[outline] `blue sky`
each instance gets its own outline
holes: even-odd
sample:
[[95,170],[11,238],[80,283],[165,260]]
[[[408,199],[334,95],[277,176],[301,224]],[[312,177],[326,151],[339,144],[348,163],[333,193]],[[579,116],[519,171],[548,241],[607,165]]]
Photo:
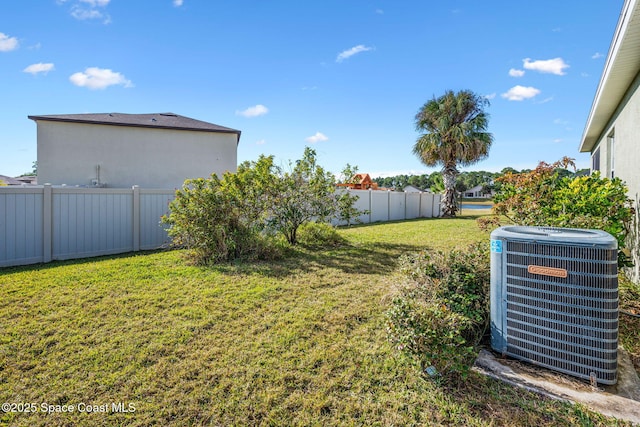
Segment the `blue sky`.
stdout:
[[495,140],[488,159],[466,169],[497,171],[508,166],[518,169],[534,167],[540,160],[552,162],[566,155],[577,158],[578,167],[589,167],[588,155],[578,153],[579,142],[624,0],[599,0],[591,2],[572,0],[504,1],[450,0],[446,1],[328,0],[313,2],[286,0],[19,0],[0,4],[0,174],[12,176],[29,171],[37,156],[35,124],[26,115],[116,112],[127,113],[171,112],[241,130],[238,160],[255,160],[261,154],[274,155],[281,164],[300,158],[306,145],[316,149],[320,164],[337,173],[347,162],[374,176],[431,172],[410,152],[418,135],[414,126],[414,115],[424,103],[448,90],[469,89],[491,100],[489,129]]

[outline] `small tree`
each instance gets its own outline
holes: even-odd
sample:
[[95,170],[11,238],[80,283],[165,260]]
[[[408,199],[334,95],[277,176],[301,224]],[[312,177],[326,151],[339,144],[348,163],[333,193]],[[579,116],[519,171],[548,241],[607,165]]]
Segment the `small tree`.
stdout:
[[271,210],[272,214],[268,222],[270,226],[282,233],[290,244],[295,245],[297,241],[297,229],[306,222],[314,221],[321,222],[329,222],[336,211],[334,194],[336,185],[335,176],[316,163],[316,151],[306,146],[302,159],[297,161],[292,170],[283,174],[277,181],[274,189]]

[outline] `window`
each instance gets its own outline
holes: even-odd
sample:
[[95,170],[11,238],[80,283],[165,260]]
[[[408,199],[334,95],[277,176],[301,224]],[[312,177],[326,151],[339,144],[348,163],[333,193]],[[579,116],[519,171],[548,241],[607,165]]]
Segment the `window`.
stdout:
[[592,157],[592,164],[591,169],[592,173],[596,171],[600,171],[600,147],[599,147],[593,152]]
[[615,151],[615,135],[613,131],[607,138],[608,146],[607,145],[608,157],[608,163],[609,177],[614,179],[615,173],[614,175],[615,165],[615,155],[614,157]]

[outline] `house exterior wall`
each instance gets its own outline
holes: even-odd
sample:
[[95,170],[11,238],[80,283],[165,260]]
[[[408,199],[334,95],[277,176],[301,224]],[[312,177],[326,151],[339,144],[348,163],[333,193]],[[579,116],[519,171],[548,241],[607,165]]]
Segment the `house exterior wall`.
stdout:
[[227,171],[235,172],[237,165],[237,134],[225,133],[92,124],[60,122],[37,120],[38,150],[38,183],[43,183],[91,186],[92,180],[99,179],[100,183],[111,188],[131,188],[134,184],[144,188],[179,188],[187,178],[207,177],[213,173],[220,175]]
[[[640,73],[636,78],[605,129],[600,136],[597,143],[591,152],[592,156],[599,148],[600,152],[600,171],[602,177],[611,177],[611,166],[613,157],[614,175],[625,181],[629,189],[629,196],[637,201],[640,193],[640,177],[638,166],[640,162],[640,90]],[[613,134],[613,148],[608,138]]]
[[[634,200],[636,215],[626,246],[630,249],[634,267],[627,272],[631,279],[640,283],[640,215],[638,211],[640,207],[640,157],[640,89],[640,74],[638,74],[624,97],[615,111],[591,152],[592,158],[599,150],[600,164],[599,170],[602,177],[612,177],[612,165],[613,167],[613,176],[619,178],[625,182],[628,188],[628,197]],[[609,139],[613,135],[613,145]]]

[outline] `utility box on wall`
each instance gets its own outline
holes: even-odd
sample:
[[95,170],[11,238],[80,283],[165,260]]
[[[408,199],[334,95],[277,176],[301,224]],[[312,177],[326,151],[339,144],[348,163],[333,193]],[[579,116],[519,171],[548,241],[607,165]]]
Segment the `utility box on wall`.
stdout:
[[617,379],[618,314],[617,241],[608,233],[596,230],[538,227],[511,226],[498,228],[491,233],[491,344],[493,349],[501,354],[594,382],[605,384],[615,384]]

